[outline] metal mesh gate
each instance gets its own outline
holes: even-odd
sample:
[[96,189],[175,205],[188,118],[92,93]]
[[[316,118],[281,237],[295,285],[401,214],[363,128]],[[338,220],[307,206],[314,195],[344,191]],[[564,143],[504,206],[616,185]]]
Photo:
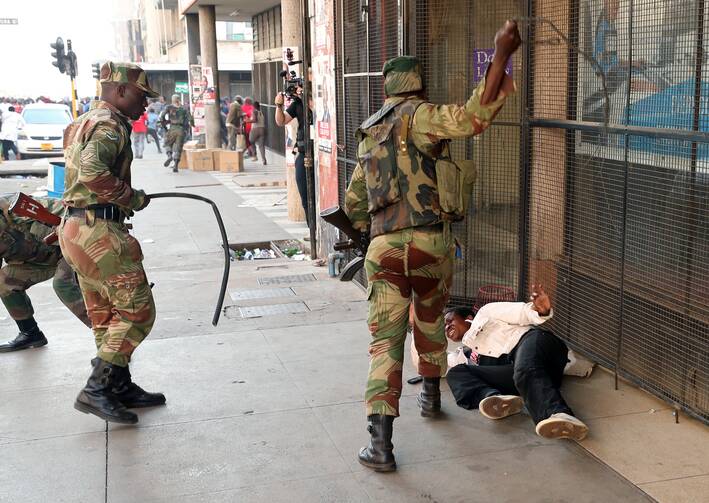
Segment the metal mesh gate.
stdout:
[[[471,159],[477,162],[478,174],[467,217],[464,221],[454,226],[454,232],[463,249],[463,258],[456,260],[451,302],[455,304],[472,305],[481,286],[498,285],[517,290],[519,281],[518,268],[520,257],[518,239],[519,234],[520,166],[520,93],[510,98],[493,125],[478,138],[452,142],[452,153],[455,159]],[[492,2],[481,0],[419,0],[412,3],[409,39],[410,51],[420,59],[425,69],[428,98],[435,103],[465,103],[484,74],[486,63],[494,46],[494,35],[506,19],[520,17],[522,2],[510,0]],[[513,76],[519,85],[522,74],[522,55],[518,52],[511,64]]]
[[[708,350],[709,296],[709,124],[706,120],[709,83],[704,82],[706,10],[703,0],[536,0],[531,8],[533,43],[528,44],[531,86],[527,89],[530,105],[527,226],[528,278],[550,285],[557,310],[552,326],[560,336],[634,382],[705,420],[709,419],[709,357]],[[553,29],[552,24],[582,51],[571,50]]]

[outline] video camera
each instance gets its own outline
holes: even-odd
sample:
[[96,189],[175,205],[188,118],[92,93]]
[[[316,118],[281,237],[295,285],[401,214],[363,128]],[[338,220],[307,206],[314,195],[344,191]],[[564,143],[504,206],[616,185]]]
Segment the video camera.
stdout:
[[[298,77],[296,72],[293,70],[284,70],[279,73],[280,77],[284,79],[284,85],[285,85],[283,93],[291,99],[297,97],[297,88],[303,86],[303,77]],[[293,52],[290,48],[286,48],[286,57],[288,66],[291,66],[302,63],[302,60],[293,60],[294,56]]]

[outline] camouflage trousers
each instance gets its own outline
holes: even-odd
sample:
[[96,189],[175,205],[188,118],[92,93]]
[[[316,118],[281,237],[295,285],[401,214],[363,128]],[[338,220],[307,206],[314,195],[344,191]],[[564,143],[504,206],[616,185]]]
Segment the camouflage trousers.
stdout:
[[420,356],[418,372],[425,377],[440,377],[447,368],[446,348],[447,342],[444,332],[443,312],[449,297],[449,288],[452,277],[453,247],[449,227],[443,231],[419,226],[374,237],[369,247],[365,264],[368,280],[368,296],[369,304],[368,323],[372,339],[369,346],[370,364],[365,397],[367,415],[377,414],[399,416],[399,400],[402,388],[402,372],[405,342],[409,320],[409,307],[413,304],[413,330],[414,344]]
[[73,271],[62,257],[56,265],[25,263],[14,263],[5,265],[0,271],[0,297],[10,316],[16,321],[29,319],[34,316],[34,310],[30,299],[26,292],[31,287],[52,278],[54,291],[65,306],[79,319],[86,325],[90,327],[86,309],[79,286],[75,280]]
[[66,219],[59,228],[60,244],[65,258],[76,272],[96,341],[98,357],[107,362],[120,366],[127,366],[133,352],[149,333],[155,320],[155,308],[152,293],[142,265],[143,256],[139,243],[128,232],[124,224],[90,217],[74,217]]
[[167,131],[164,143],[165,149],[167,156],[175,161],[175,165],[179,164],[182,153],[185,136],[185,132],[182,128],[173,126]]

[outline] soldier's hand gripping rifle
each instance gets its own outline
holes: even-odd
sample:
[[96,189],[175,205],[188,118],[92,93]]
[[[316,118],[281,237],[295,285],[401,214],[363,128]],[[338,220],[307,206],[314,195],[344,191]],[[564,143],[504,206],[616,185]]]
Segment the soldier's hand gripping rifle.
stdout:
[[335,206],[322,211],[320,215],[323,220],[336,227],[350,239],[337,243],[332,247],[337,251],[352,249],[358,255],[346,265],[340,276],[340,281],[351,281],[355,274],[364,266],[365,258],[369,244],[369,235],[354,228],[350,220],[342,208]]
[[44,243],[48,245],[57,241],[58,237],[56,232],[56,228],[61,222],[61,218],[52,213],[39,202],[24,193],[19,192],[8,208],[8,212],[19,217],[25,217],[37,221],[53,228],[52,232],[43,239]]

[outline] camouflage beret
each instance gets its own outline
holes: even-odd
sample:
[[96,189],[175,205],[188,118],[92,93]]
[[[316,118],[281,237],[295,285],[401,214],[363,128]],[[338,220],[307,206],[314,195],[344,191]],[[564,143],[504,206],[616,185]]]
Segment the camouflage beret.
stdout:
[[147,76],[144,70],[135,64],[122,62],[118,63],[108,61],[102,65],[100,73],[100,83],[106,82],[127,83],[135,86],[144,92],[149,97],[154,98],[160,95],[150,87],[148,81]]
[[423,73],[423,69],[421,64],[417,58],[412,56],[399,56],[386,61],[381,72],[385,78],[384,82],[385,94],[389,96],[399,94],[424,90]]

